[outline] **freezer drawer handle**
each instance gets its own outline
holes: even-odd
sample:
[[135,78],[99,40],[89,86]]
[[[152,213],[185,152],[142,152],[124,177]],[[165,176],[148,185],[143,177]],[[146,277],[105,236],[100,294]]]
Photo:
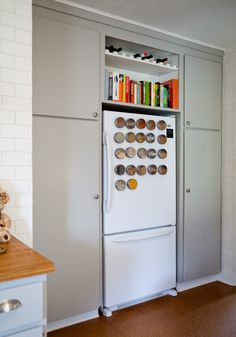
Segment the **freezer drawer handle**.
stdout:
[[5,300],[1,302],[0,303],[0,314],[5,313],[7,313],[11,311],[16,310],[21,307],[22,307],[22,303],[19,300],[15,299],[8,299],[10,300]]
[[111,145],[109,135],[106,131],[105,133],[104,141],[105,145],[106,153],[106,157],[107,163],[106,161],[107,169],[107,198],[105,201],[105,210],[103,210],[107,213],[109,212],[111,208],[112,198],[112,178],[111,169],[112,161],[111,163],[112,158]]
[[172,227],[171,229],[164,230],[159,232],[160,233],[149,234],[151,235],[135,236],[131,236],[117,239],[113,239],[112,241],[118,243],[128,242],[133,241],[138,241],[142,240],[151,239],[153,238],[165,236],[171,234],[173,231]]

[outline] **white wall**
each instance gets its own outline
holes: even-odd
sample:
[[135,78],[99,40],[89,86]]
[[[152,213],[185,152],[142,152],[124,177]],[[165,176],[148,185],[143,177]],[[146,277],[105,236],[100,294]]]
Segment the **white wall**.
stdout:
[[223,179],[223,195],[222,218],[223,219],[222,226],[222,280],[223,280],[231,284],[236,284],[236,224],[235,220],[236,212],[236,197],[235,199],[236,186],[236,115],[236,46],[235,48],[231,48],[226,51],[224,59],[223,86],[223,155],[222,159]]
[[30,245],[32,244],[31,234],[32,232],[32,163],[31,165],[32,147],[31,137],[32,129],[32,40],[32,0],[0,0],[0,188],[7,190],[11,198],[9,204],[4,210],[13,220],[12,232],[21,240]]

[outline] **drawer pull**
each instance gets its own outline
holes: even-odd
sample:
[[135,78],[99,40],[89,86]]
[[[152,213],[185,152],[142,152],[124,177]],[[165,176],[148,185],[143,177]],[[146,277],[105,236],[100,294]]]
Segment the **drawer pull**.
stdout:
[[10,300],[5,300],[1,302],[0,303],[0,314],[3,313],[7,313],[11,311],[17,310],[18,308],[22,307],[22,303],[19,300],[15,299],[8,299]]

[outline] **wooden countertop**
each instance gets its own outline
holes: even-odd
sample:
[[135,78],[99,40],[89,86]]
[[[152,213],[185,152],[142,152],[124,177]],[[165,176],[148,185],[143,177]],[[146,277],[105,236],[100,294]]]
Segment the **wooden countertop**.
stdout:
[[41,274],[45,274],[54,271],[54,264],[49,260],[27,246],[23,243],[12,236],[10,242],[6,243],[0,243],[0,247],[6,248],[8,250],[4,253],[0,254],[0,282],[10,281],[21,278],[35,276]]

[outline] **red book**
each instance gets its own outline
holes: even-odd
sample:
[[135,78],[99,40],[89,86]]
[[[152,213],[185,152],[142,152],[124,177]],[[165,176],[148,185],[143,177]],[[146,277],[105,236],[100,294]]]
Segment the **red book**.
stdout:
[[123,74],[119,74],[119,101],[122,102],[123,98]]
[[177,109],[179,108],[179,83],[178,79],[171,79],[171,80],[161,83],[162,84],[165,86],[168,85],[169,87],[169,95],[170,95],[169,99],[170,103],[170,108]]
[[133,103],[134,105],[134,81],[132,80],[130,80],[130,103]]
[[125,102],[129,103],[130,101],[130,77],[128,76],[126,76],[126,94],[125,98],[126,96]]

